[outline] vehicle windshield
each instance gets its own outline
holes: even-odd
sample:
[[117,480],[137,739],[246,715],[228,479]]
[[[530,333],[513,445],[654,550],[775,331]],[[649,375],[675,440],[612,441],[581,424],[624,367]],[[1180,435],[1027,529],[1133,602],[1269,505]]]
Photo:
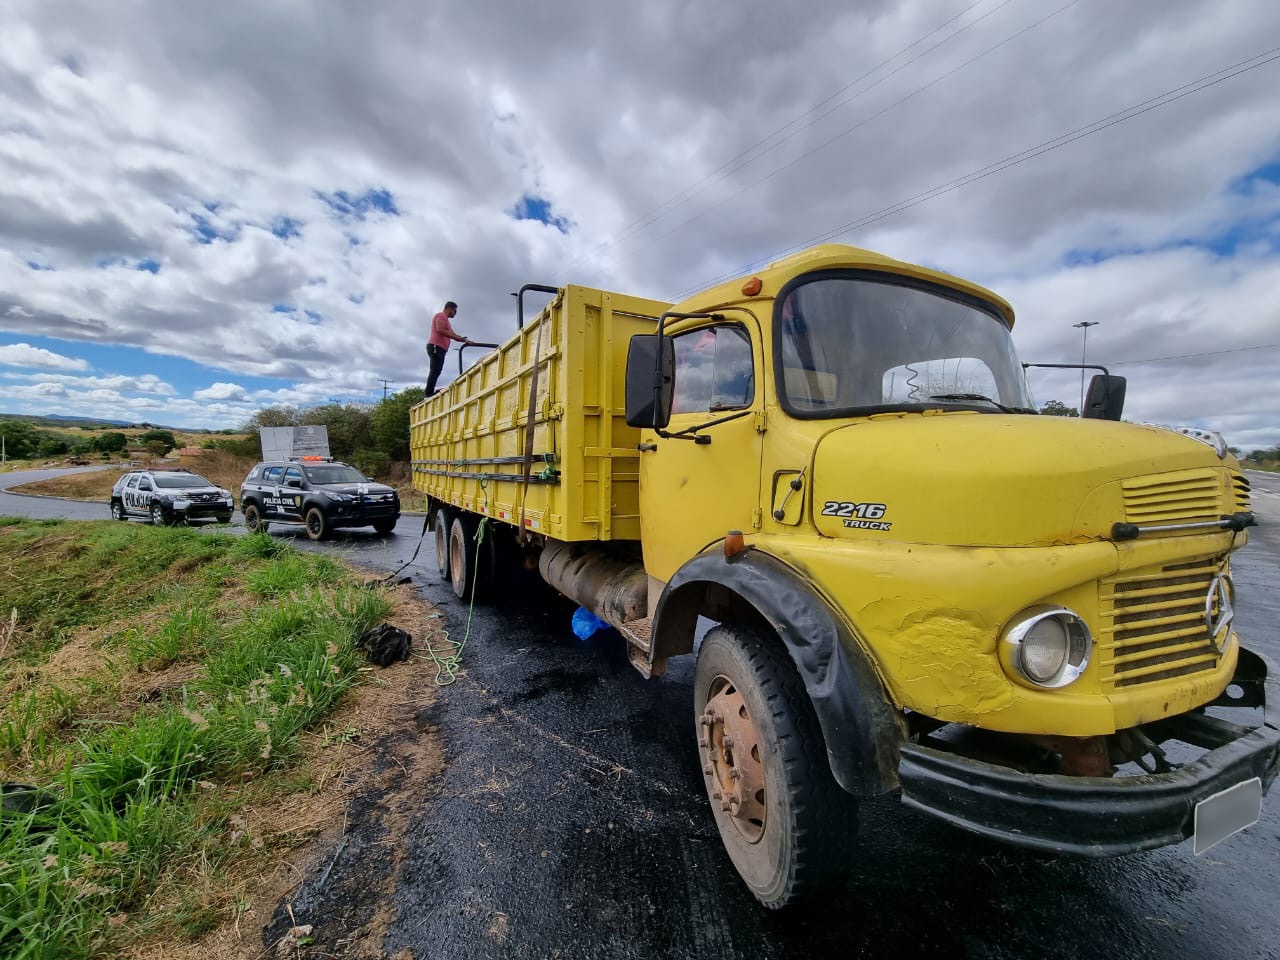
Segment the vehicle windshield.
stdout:
[[337,464],[326,464],[322,465],[304,467],[305,472],[310,482],[316,484],[324,484],[354,482],[367,482],[367,478],[353,467]]
[[793,415],[810,418],[834,417],[885,409],[957,406],[1035,411],[1009,330],[993,308],[941,288],[908,279],[848,271],[831,271],[800,282],[780,299],[775,309],[775,333],[781,348],[776,354],[778,390],[783,407]]
[[207,487],[214,486],[207,479],[193,474],[178,474],[153,474],[155,485],[159,488],[186,488]]

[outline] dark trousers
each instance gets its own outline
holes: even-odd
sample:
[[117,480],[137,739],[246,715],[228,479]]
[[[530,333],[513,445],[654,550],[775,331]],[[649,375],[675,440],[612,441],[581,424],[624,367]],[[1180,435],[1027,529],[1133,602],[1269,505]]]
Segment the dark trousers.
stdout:
[[427,348],[430,364],[428,378],[426,384],[426,395],[431,397],[436,391],[436,384],[442,370],[447,353],[447,348],[428,343]]

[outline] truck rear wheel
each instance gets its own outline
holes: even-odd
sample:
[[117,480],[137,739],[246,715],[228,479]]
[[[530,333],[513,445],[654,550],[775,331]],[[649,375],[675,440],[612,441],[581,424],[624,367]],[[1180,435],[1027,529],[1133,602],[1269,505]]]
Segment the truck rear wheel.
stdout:
[[449,530],[449,578],[454,593],[461,600],[470,600],[475,586],[477,544],[474,537],[474,525],[469,519],[461,515],[454,518]]
[[449,511],[442,507],[437,509],[434,522],[434,530],[435,548],[438,573],[442,579],[450,579],[450,539],[451,517]]
[[767,907],[775,909],[818,894],[840,882],[846,874],[856,828],[855,801],[834,782],[826,759],[825,742],[803,684],[785,650],[759,633],[740,625],[722,624],[708,632],[699,651],[695,676],[694,713],[705,784],[721,838],[733,864],[755,897]]

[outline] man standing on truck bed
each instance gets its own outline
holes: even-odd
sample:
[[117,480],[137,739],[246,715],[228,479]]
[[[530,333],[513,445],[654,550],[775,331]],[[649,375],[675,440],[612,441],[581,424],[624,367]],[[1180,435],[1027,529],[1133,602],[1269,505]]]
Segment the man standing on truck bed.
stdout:
[[426,347],[430,362],[429,374],[426,385],[426,396],[430,398],[436,391],[436,384],[441,372],[451,339],[470,346],[473,342],[465,337],[458,335],[453,329],[450,321],[457,313],[457,304],[447,300],[442,311],[435,314],[432,320],[429,339]]

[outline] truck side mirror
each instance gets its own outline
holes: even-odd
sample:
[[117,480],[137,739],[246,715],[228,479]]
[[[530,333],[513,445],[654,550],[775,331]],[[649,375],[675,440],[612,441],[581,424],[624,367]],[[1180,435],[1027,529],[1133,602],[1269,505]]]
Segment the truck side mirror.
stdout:
[[[627,358],[625,392],[626,422],[628,426],[661,429],[669,423],[673,396],[674,352],[671,338],[654,334],[641,334],[631,337]],[[662,349],[661,367],[658,366],[659,341]]]
[[1126,378],[1107,374],[1099,374],[1091,379],[1082,416],[1088,418],[1120,421],[1123,409],[1126,391]]

